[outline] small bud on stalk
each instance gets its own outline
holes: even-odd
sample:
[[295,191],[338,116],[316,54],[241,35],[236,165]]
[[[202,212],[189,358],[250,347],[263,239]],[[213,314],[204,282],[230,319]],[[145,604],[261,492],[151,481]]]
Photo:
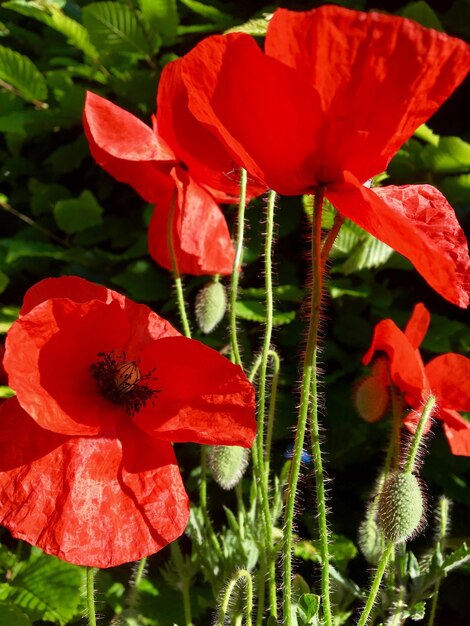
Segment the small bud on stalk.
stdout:
[[225,288],[219,281],[214,281],[205,285],[197,294],[195,306],[195,312],[197,321],[200,328],[203,333],[208,334],[212,332],[220,322],[225,314],[227,303]]
[[210,448],[208,456],[208,464],[212,472],[214,479],[221,488],[228,490],[232,489],[239,482],[245,471],[248,464],[249,453],[248,449],[236,446],[214,446]]
[[387,479],[379,496],[378,513],[378,523],[384,534],[386,540],[396,543],[408,540],[418,534],[422,527],[422,523],[425,506],[420,482],[412,472],[394,472]]

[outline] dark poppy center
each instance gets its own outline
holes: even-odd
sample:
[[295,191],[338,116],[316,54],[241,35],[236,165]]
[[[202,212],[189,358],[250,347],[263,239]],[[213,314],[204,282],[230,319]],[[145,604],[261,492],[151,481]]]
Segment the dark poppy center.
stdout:
[[157,379],[153,376],[155,370],[142,374],[139,367],[139,361],[128,360],[124,351],[119,354],[112,351],[108,353],[102,352],[98,353],[98,360],[90,365],[90,372],[96,383],[101,394],[112,402],[121,406],[130,417],[137,413],[161,391],[150,387],[146,382]]

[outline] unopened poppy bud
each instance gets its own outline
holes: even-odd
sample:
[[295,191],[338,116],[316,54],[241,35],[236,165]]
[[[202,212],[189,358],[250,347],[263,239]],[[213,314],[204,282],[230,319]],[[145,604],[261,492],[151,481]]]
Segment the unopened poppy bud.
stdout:
[[199,292],[196,297],[195,310],[196,318],[201,331],[207,334],[213,331],[222,319],[225,313],[227,304],[226,294],[224,286],[218,281],[214,281],[205,285]]
[[416,535],[421,529],[424,511],[424,501],[421,486],[415,475],[410,472],[395,472],[388,477],[379,496],[378,513],[378,523],[384,534],[386,540],[396,543],[409,539]]
[[133,389],[138,384],[141,379],[141,374],[136,362],[132,361],[123,361],[116,366],[114,377],[114,381],[116,386],[116,390],[120,393],[127,393]]
[[359,530],[358,543],[361,551],[365,559],[370,563],[377,564],[384,550],[385,544],[383,534],[378,525],[376,519],[369,512],[366,518],[360,525]]
[[220,487],[227,490],[231,489],[239,482],[245,471],[248,464],[249,450],[238,446],[215,446],[210,449],[208,456],[208,464],[215,480]]
[[389,388],[382,384],[378,377],[374,376],[368,376],[358,381],[353,392],[353,400],[357,411],[364,420],[370,423],[380,420],[384,415],[387,409],[389,402]]

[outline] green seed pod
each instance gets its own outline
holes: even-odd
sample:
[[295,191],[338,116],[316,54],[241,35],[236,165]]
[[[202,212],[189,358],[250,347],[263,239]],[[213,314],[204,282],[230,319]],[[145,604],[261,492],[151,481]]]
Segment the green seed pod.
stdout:
[[358,543],[361,551],[365,559],[372,564],[377,564],[384,550],[385,546],[384,538],[383,534],[371,512],[368,512],[366,517],[359,526],[359,530]]
[[236,446],[214,446],[210,448],[208,456],[208,464],[215,480],[221,488],[228,490],[231,489],[239,482],[245,471],[248,464],[249,453],[248,449]]
[[379,496],[378,511],[378,523],[384,534],[386,540],[396,543],[406,540],[416,535],[421,529],[424,510],[424,500],[420,484],[417,478],[410,472],[395,472],[388,477]]
[[226,310],[227,304],[226,294],[224,286],[219,282],[212,281],[204,286],[198,293],[196,297],[195,308],[195,314],[199,327],[203,333],[207,334],[211,333],[223,318]]

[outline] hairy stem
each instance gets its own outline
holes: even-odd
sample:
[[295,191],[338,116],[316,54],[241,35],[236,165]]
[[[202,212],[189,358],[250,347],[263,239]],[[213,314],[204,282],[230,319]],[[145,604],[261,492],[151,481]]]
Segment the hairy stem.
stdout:
[[95,570],[91,567],[86,567],[86,578],[87,600],[87,610],[88,620],[89,626],[96,626],[96,614],[95,610],[94,587],[94,580]]

